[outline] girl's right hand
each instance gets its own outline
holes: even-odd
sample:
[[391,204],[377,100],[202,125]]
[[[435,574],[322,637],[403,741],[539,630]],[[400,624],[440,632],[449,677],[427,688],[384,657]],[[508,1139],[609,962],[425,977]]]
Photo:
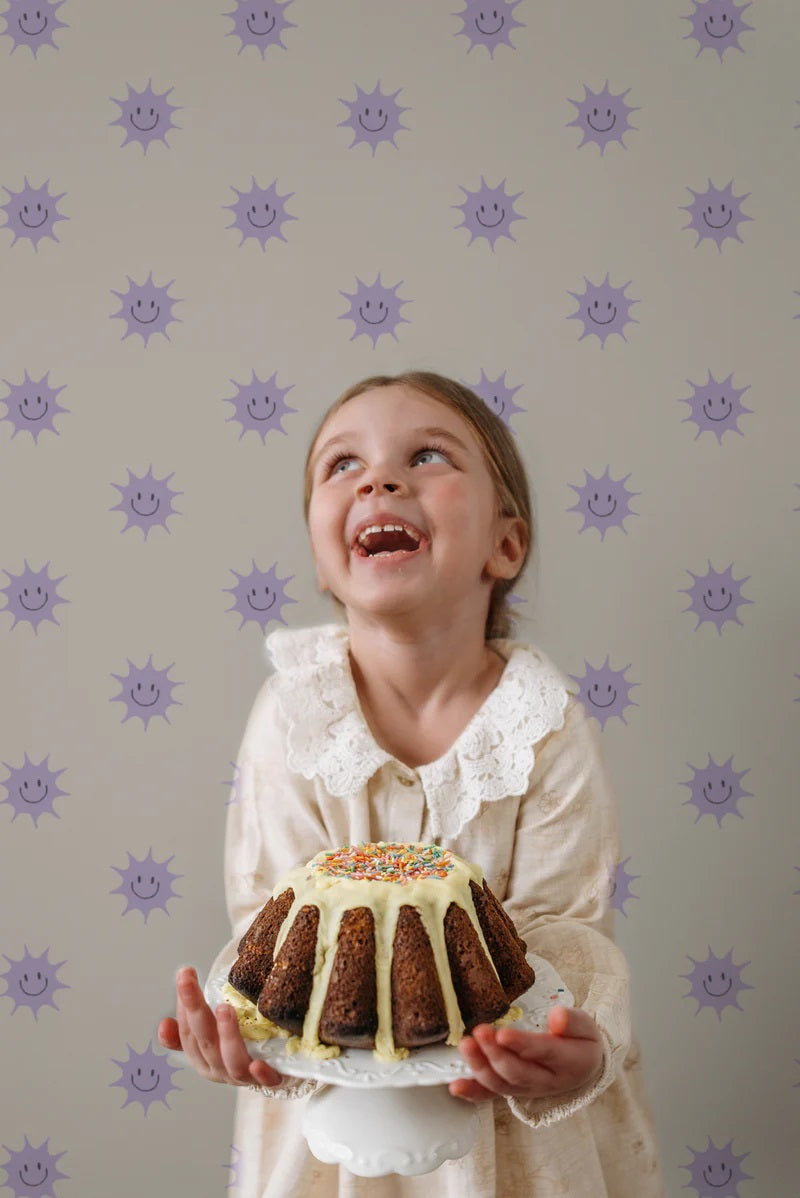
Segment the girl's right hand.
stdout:
[[194,968],[186,967],[178,971],[176,981],[176,1018],[162,1018],[158,1030],[159,1043],[169,1051],[183,1051],[189,1062],[198,1074],[213,1081],[232,1085],[276,1087],[282,1083],[282,1076],[265,1062],[251,1059],[240,1031],[235,1010],[228,1004],[222,1004],[213,1012],[205,999]]

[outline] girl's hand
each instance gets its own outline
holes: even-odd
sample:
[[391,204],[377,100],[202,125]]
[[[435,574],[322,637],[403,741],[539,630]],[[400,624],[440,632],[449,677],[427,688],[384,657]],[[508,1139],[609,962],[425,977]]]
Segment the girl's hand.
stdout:
[[162,1018],[158,1030],[159,1043],[168,1050],[184,1052],[189,1062],[198,1074],[216,1082],[242,1086],[252,1085],[274,1087],[281,1083],[283,1077],[263,1061],[252,1060],[240,1032],[235,1011],[229,1004],[221,1004],[214,1013],[206,1002],[194,968],[183,968],[178,971],[176,982],[176,1018]]
[[555,1006],[548,1013],[547,1032],[538,1033],[519,1030],[511,1026],[496,1028],[488,1024],[480,1025],[460,1042],[459,1049],[472,1070],[473,1078],[458,1080],[449,1084],[450,1094],[472,1102],[503,1096],[527,1098],[553,1097],[580,1088],[600,1076],[603,1057],[602,1041],[594,1019],[584,1010]]

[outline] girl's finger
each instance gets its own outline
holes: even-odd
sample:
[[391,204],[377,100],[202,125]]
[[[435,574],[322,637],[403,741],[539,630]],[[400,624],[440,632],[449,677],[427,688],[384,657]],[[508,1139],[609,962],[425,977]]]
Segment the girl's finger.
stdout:
[[547,1029],[551,1034],[580,1039],[600,1040],[599,1030],[593,1017],[587,1012],[579,1008],[568,1008],[557,1004],[548,1012]]
[[242,1085],[252,1084],[252,1077],[250,1071],[251,1058],[240,1031],[236,1013],[230,1005],[222,1004],[216,1009],[216,1019],[219,1041],[221,1062],[228,1079]]
[[474,1102],[485,1101],[497,1097],[496,1093],[487,1089],[474,1079],[463,1078],[449,1084],[449,1092],[455,1097]]
[[225,1080],[219,1045],[219,1038],[216,1020],[201,991],[195,971],[187,968],[179,971],[177,979],[177,1012],[180,1037],[186,1056],[198,1073],[217,1081]]
[[181,1051],[182,1047],[180,1037],[178,1025],[176,1019],[170,1017],[166,1017],[159,1022],[157,1035],[161,1046],[170,1051]]
[[485,1069],[476,1075],[479,1081],[493,1088],[498,1083],[505,1093],[511,1090],[531,1090],[543,1094],[552,1092],[554,1077],[552,1070],[535,1057],[526,1058],[499,1043],[495,1029],[490,1027],[475,1028],[475,1037],[479,1042],[485,1056],[488,1068],[494,1076],[491,1081]]

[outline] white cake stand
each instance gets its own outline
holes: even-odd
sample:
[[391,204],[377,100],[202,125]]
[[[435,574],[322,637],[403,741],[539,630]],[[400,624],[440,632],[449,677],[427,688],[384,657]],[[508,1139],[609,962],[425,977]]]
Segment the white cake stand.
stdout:
[[[265,1041],[245,1041],[252,1056],[264,1060],[284,1075],[327,1083],[308,1098],[301,1127],[312,1155],[323,1162],[341,1165],[359,1176],[380,1176],[392,1173],[411,1175],[432,1172],[447,1160],[463,1157],[474,1145],[478,1127],[477,1109],[473,1104],[451,1096],[446,1085],[453,1080],[471,1076],[468,1066],[456,1048],[440,1045],[412,1051],[403,1062],[380,1062],[370,1050],[343,1049],[339,1057],[322,1060],[300,1053],[288,1053],[283,1037]],[[542,958],[529,954],[528,959],[536,974],[535,984],[514,1004],[522,1009],[522,1017],[513,1025],[526,1030],[544,1031],[548,1010],[556,1003],[569,1006],[575,1001],[552,966]],[[209,977],[204,990],[212,1008],[224,1001],[225,974]]]

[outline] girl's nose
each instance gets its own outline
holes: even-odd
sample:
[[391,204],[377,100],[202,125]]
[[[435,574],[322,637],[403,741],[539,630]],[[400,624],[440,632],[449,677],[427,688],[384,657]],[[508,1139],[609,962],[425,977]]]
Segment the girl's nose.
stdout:
[[403,487],[402,483],[389,481],[380,481],[380,476],[373,476],[372,478],[364,479],[358,487],[358,495],[363,497],[376,493],[381,493],[384,491],[391,493],[402,491]]

